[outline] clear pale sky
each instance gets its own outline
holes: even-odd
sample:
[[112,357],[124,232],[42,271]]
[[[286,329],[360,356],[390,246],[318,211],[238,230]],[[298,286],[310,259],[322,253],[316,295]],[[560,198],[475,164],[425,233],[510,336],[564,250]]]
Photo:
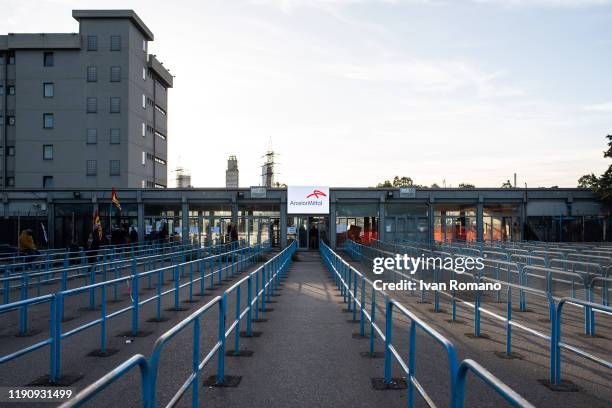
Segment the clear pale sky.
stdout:
[[195,186],[224,186],[227,156],[235,153],[239,161],[241,187],[260,184],[260,164],[270,138],[279,155],[279,181],[295,185],[370,186],[399,174],[412,177],[419,184],[468,182],[483,187],[496,187],[517,172],[520,186],[575,186],[577,178],[588,172],[602,173],[608,165],[602,156],[606,135],[612,131],[612,0],[268,0],[138,1],[2,0],[2,32],[76,32],[79,24],[70,16],[73,8],[133,8],[156,36],[149,48],[176,76],[169,103],[169,168],[182,165],[191,169]]

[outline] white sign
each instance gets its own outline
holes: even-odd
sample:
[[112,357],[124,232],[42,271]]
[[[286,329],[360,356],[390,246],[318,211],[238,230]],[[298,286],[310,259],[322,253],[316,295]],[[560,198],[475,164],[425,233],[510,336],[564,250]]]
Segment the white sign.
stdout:
[[329,187],[315,186],[289,186],[287,189],[287,214],[329,214]]
[[401,187],[400,190],[400,198],[415,198],[416,196],[416,188],[412,187]]
[[266,198],[266,194],[267,192],[266,187],[254,186],[253,185],[250,189],[250,197],[253,198]]
[[291,226],[287,227],[287,234],[291,235],[292,234],[296,234],[296,227],[294,226]]

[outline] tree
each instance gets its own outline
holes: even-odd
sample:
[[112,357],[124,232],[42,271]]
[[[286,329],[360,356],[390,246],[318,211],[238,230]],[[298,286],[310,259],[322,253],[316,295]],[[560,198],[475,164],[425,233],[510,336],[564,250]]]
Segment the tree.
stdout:
[[598,180],[597,176],[595,176],[592,172],[591,174],[585,175],[579,178],[578,183],[578,187],[580,188],[584,188],[593,189],[597,186]]
[[399,177],[400,176],[395,176],[392,182],[388,180],[386,180],[382,183],[378,183],[376,188],[407,187],[421,187],[414,184],[412,179],[409,177],[405,176]]
[[[609,207],[612,207],[612,164],[610,164],[607,170],[599,177],[595,176],[593,173],[582,176],[578,181],[578,186],[592,189],[597,196],[599,197],[603,204]],[[604,153],[604,158],[612,158],[612,135],[607,135],[608,143],[608,149],[602,153]]]
[[463,189],[474,189],[475,187],[475,185],[467,183],[460,183],[458,186],[458,188]]
[[433,183],[430,187],[431,188],[440,188],[438,184],[437,183]]
[[511,184],[510,180],[508,180],[502,184],[501,188],[513,188],[512,183]]
[[399,176],[395,176],[393,180],[393,187],[411,187],[414,185],[413,180],[409,177],[404,176],[400,177]]

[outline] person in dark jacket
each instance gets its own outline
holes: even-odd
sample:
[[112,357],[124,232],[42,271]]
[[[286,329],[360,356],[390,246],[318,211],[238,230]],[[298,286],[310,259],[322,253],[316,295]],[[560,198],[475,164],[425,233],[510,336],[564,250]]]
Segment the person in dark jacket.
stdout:
[[100,237],[102,234],[101,226],[96,225],[93,230],[89,241],[88,252],[88,262],[94,265],[97,260],[98,251],[99,251],[101,243],[101,239]]
[[130,227],[129,239],[131,244],[136,244],[138,241],[138,234],[135,228],[133,227],[134,226]]

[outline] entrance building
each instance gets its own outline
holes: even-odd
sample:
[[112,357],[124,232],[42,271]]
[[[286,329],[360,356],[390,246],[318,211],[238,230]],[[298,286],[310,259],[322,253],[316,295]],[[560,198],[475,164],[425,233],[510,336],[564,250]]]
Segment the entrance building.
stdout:
[[332,188],[316,186],[293,188],[263,188],[117,189],[117,195],[123,211],[119,212],[111,205],[111,189],[81,189],[5,190],[0,193],[0,244],[16,245],[20,230],[31,227],[38,247],[65,248],[72,244],[85,245],[92,228],[94,214],[99,214],[105,235],[117,227],[134,226],[141,241],[164,238],[204,245],[226,242],[229,238],[229,226],[235,226],[240,239],[251,244],[270,242],[273,247],[283,248],[295,239],[300,250],[316,250],[322,242],[328,242],[331,247],[340,247],[348,239],[366,244],[374,240],[431,242],[478,241],[496,242],[534,240],[572,242],[612,241],[612,216],[590,190],[573,188],[493,189],[469,189]]

